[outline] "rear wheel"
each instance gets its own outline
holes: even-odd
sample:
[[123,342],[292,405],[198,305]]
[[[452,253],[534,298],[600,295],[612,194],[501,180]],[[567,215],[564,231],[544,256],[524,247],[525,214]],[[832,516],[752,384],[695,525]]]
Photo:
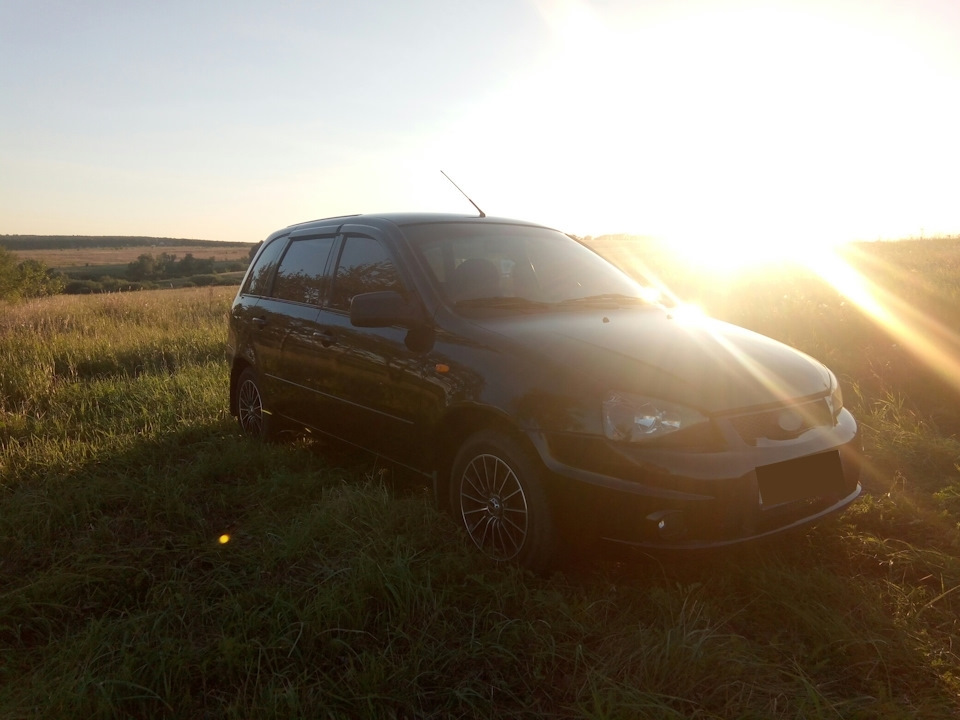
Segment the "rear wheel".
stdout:
[[538,460],[519,443],[508,435],[494,430],[483,430],[469,437],[458,452],[453,464],[450,488],[450,501],[455,518],[463,526],[474,545],[488,557],[497,562],[515,562],[536,571],[545,570],[553,564],[557,547],[555,528],[542,486],[543,469]]
[[270,440],[275,436],[273,420],[268,411],[264,410],[263,396],[256,373],[253,369],[248,367],[240,375],[236,384],[235,395],[238,421],[242,431],[249,436],[264,440]]

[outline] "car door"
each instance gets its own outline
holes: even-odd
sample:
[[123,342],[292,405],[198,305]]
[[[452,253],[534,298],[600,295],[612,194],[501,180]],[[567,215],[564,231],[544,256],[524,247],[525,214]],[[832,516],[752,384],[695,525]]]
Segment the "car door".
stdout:
[[279,370],[280,350],[283,334],[284,318],[276,314],[276,309],[269,301],[278,264],[288,243],[288,237],[279,237],[268,243],[257,256],[255,262],[233,307],[231,325],[238,329],[237,351],[253,365],[259,376],[267,410],[274,412],[277,393],[276,380]]
[[251,341],[263,387],[265,406],[269,411],[303,423],[310,398],[302,390],[309,385],[310,362],[319,344],[315,325],[323,296],[326,265],[335,240],[334,234],[290,238],[271,261],[276,267],[269,284],[264,287],[256,305],[249,310]]
[[318,332],[317,319],[325,293],[327,264],[336,239],[333,233],[292,238],[279,264],[270,299],[260,304],[274,308],[278,321],[282,314],[282,335],[277,350],[278,356],[275,382],[277,407],[279,412],[300,424],[308,423],[317,405],[323,403],[323,399],[312,392],[319,370],[317,359],[324,348],[322,335]]
[[422,458],[423,418],[426,389],[422,371],[429,350],[421,343],[411,341],[411,331],[403,327],[359,328],[351,325],[349,317],[350,302],[355,294],[392,290],[411,298],[412,293],[404,282],[394,255],[385,241],[363,234],[344,234],[327,301],[318,318],[318,330],[327,346],[318,387],[331,399],[330,413],[316,421],[322,429],[357,445],[382,454],[393,460],[416,467]]

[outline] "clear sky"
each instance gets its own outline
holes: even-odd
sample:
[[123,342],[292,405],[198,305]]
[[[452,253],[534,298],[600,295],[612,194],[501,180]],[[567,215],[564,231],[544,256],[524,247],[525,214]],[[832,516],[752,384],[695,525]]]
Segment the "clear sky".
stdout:
[[338,214],[397,210],[474,211],[439,172],[445,169],[488,214],[529,219],[579,234],[638,233],[689,243],[743,249],[845,240],[960,233],[960,3],[956,0],[797,0],[793,2],[627,0],[426,0],[274,1],[0,0],[0,233],[146,235],[254,241],[289,223]]

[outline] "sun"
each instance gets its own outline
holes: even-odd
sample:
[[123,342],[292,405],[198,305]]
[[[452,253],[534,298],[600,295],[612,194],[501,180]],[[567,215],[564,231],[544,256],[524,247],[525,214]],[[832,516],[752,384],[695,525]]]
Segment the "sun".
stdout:
[[[696,4],[684,10],[636,8],[628,12],[585,0],[534,0],[554,38],[542,65],[526,79],[517,79],[505,105],[512,110],[505,118],[483,117],[473,136],[494,136],[511,161],[553,171],[535,176],[528,168],[516,186],[500,165],[490,186],[522,201],[522,214],[580,235],[630,234],[657,237],[682,251],[691,261],[724,270],[761,263],[814,259],[845,241],[904,238],[921,229],[934,201],[911,188],[905,178],[918,177],[919,158],[935,158],[947,150],[934,139],[943,137],[937,117],[928,120],[938,132],[914,134],[907,153],[893,142],[914,125],[912,106],[889,101],[894,94],[912,98],[927,81],[922,56],[903,46],[890,46],[872,15],[856,22],[839,9],[791,0],[780,3]],[[949,163],[925,164],[924,178],[946,173]],[[941,187],[954,185],[944,176]]]

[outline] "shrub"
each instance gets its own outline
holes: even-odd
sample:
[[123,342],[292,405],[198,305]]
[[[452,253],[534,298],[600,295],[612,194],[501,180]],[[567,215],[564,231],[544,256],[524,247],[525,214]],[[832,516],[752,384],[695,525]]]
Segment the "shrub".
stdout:
[[0,246],[0,299],[9,300],[14,300],[58,294],[63,290],[65,283],[62,274],[50,268],[42,261],[31,259],[16,263],[16,255]]
[[99,293],[104,290],[101,284],[92,280],[72,280],[66,284],[63,290],[64,294],[77,295],[84,294]]

